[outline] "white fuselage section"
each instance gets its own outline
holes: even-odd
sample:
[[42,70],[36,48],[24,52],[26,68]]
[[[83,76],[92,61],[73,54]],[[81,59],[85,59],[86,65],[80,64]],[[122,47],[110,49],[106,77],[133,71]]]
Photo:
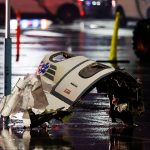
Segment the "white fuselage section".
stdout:
[[[50,99],[59,99],[60,103],[61,106],[66,108],[73,104],[76,100],[80,99],[83,94],[95,83],[102,78],[111,73],[115,70],[114,69],[110,67],[102,70],[88,78],[84,78],[79,75],[79,72],[84,68],[94,63],[96,61],[94,61],[82,56],[77,56],[55,62],[51,59],[52,55],[56,55],[52,53],[48,55],[42,60],[42,64],[44,61],[44,64],[49,63],[49,68],[41,76],[42,81],[47,85],[44,90],[49,100],[50,106],[49,104],[50,107],[55,105],[57,108],[55,101],[54,101]],[[50,74],[50,70],[49,69],[53,70],[54,72]]]

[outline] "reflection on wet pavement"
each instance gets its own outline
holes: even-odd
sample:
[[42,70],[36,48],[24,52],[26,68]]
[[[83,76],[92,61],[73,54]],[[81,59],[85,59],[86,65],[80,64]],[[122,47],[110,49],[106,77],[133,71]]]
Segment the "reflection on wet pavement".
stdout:
[[143,147],[143,140],[132,136],[134,135],[133,134],[134,128],[130,127],[123,127],[120,125],[108,125],[91,124],[89,121],[89,125],[86,121],[86,123],[68,123],[63,125],[57,126],[55,126],[50,129],[38,129],[38,128],[30,130],[28,129],[19,128],[13,129],[14,128],[5,129],[1,129],[1,135],[0,140],[1,138],[0,146],[2,150],[8,149],[39,149],[43,150],[48,149],[56,150],[57,149],[66,150],[81,149],[79,150],[86,149],[90,149],[95,150],[93,149],[120,150],[134,150],[132,149],[141,150]]
[[[8,128],[1,128],[0,141],[0,148],[3,150],[8,149],[21,149],[25,150],[30,149],[38,149],[43,150],[48,149],[57,150],[55,149],[67,150],[71,150],[75,149],[80,150],[86,149],[91,150],[99,149],[108,150],[131,150],[135,149],[137,150],[141,150],[143,146],[143,142],[142,139],[138,138],[133,135],[141,128],[136,126],[136,128],[129,126],[124,125],[119,119],[117,123],[112,123],[109,114],[109,101],[105,94],[98,94],[92,93],[87,96],[82,102],[82,107],[78,107],[74,108],[74,112],[69,122],[63,123],[54,124],[50,127],[42,127],[44,128],[39,127],[31,129],[27,128],[26,129],[21,126],[11,126]],[[18,122],[13,122],[16,123]]]

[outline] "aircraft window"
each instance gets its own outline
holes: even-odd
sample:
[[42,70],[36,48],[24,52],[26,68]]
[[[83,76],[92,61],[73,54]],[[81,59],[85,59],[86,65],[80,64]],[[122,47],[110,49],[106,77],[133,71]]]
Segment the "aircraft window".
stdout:
[[94,63],[93,63],[89,65],[84,68],[79,72],[79,76],[81,76],[83,78],[87,78],[91,77],[97,73],[107,68],[108,68],[110,67],[96,62]]
[[63,52],[55,54],[50,57],[50,61],[56,62],[60,62],[72,57],[70,54]]

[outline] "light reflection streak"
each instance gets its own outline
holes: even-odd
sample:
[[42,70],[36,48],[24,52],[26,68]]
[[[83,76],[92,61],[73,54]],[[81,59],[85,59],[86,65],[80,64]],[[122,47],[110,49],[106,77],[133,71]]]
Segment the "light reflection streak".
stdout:
[[57,37],[62,37],[65,35],[60,33],[55,32],[45,31],[44,30],[42,31],[38,30],[34,31],[30,30],[32,31],[27,31],[23,34],[26,35],[31,36],[35,36],[39,37],[37,36],[51,37],[51,36],[54,37],[52,36]]

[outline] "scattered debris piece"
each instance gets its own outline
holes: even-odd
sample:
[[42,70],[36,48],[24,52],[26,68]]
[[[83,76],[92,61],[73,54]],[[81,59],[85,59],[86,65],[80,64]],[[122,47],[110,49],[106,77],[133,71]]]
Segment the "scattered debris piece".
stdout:
[[3,119],[4,124],[8,124],[8,118],[10,118],[19,112],[23,112],[23,119],[24,127],[29,127],[33,128],[41,125],[53,119],[59,120],[63,122],[63,118],[72,114],[72,109],[95,87],[98,93],[106,92],[110,100],[110,114],[112,121],[116,121],[116,118],[120,118],[124,123],[129,124],[133,124],[133,115],[136,114],[140,115],[144,111],[142,95],[142,88],[141,83],[124,70],[111,67],[100,63],[83,56],[75,56],[71,54],[64,52],[51,52],[45,56],[41,62],[35,74],[27,74],[23,79],[19,79],[14,88],[13,89],[11,94],[3,97],[0,104],[0,109],[1,115]]

